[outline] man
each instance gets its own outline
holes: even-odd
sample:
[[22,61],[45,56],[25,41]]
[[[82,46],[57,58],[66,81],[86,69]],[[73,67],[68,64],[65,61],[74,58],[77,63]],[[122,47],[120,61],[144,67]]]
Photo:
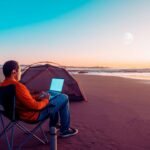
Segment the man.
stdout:
[[[4,63],[3,68],[3,73],[5,77],[5,79],[0,85],[1,86],[6,86],[12,84],[14,84],[16,88],[16,110],[19,115],[20,119],[24,120],[31,121],[41,120],[49,116],[50,120],[50,125],[56,125],[57,114],[61,115],[60,116],[60,125],[61,123],[60,130],[60,136],[63,137],[68,137],[74,135],[78,133],[77,129],[70,128],[70,118],[69,103],[68,96],[64,94],[61,94],[51,100],[50,96],[47,92],[42,92],[42,96],[40,95],[36,96],[32,96],[26,86],[19,82],[20,78],[20,72],[21,74],[20,68],[18,62],[14,61],[15,60],[11,60]],[[49,107],[50,103],[54,107]]]

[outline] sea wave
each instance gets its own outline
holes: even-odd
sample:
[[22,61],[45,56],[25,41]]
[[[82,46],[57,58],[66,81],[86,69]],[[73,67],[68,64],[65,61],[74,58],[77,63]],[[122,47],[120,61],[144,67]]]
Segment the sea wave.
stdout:
[[103,68],[97,69],[97,68],[95,69],[91,68],[93,69],[86,68],[88,69],[83,68],[85,69],[79,68],[81,69],[77,68],[76,69],[74,68],[72,69],[68,69],[68,71],[72,74],[78,74],[93,75],[109,76],[115,76],[128,78],[137,79],[150,80],[150,71],[149,67],[148,69],[143,68],[145,69],[116,69],[108,68],[110,69],[106,68],[105,69]]

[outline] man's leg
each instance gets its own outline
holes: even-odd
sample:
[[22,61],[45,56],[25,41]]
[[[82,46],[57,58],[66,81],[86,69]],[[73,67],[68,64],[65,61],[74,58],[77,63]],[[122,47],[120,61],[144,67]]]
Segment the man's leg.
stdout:
[[68,137],[74,135],[78,133],[78,130],[76,129],[70,128],[70,118],[69,101],[68,96],[64,94],[59,94],[59,95],[52,99],[50,99],[50,104],[54,105],[52,107],[48,107],[40,113],[39,120],[43,118],[44,117],[45,117],[49,116],[50,118],[50,126],[53,125],[55,126],[57,118],[57,114],[59,113],[60,117],[60,121],[61,125],[60,132],[61,133],[60,136],[63,137]]
[[[69,100],[67,95],[63,94],[59,94],[59,95],[52,99],[52,101],[50,98],[50,104],[51,104],[55,106],[50,108],[50,114],[52,119],[53,117],[52,122],[53,120],[54,119],[55,121],[57,116],[58,118],[57,114],[59,113],[60,117],[60,121],[61,127],[60,131],[62,132],[69,129],[70,125],[70,115],[69,104]],[[54,123],[50,123],[52,124]]]
[[[41,112],[39,117],[38,120],[41,120],[49,116],[50,118],[50,126],[55,126],[57,124],[59,116],[60,114],[60,121],[61,127],[61,131],[63,131],[67,130],[70,126],[70,116],[69,103],[68,96],[64,94],[59,94],[59,95],[53,98],[52,101],[50,98],[50,107],[47,107]],[[51,105],[52,103],[52,107]]]
[[59,128],[60,126],[60,120],[59,122],[60,118],[59,120],[60,116],[59,118],[59,112],[58,112],[54,114],[50,114],[50,126],[54,126]]

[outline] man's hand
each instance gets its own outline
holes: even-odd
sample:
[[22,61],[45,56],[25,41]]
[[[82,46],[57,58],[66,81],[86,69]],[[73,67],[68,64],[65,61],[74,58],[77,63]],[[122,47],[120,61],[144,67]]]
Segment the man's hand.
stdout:
[[50,99],[50,94],[46,92],[42,91],[39,97],[39,100],[46,98],[44,99]]

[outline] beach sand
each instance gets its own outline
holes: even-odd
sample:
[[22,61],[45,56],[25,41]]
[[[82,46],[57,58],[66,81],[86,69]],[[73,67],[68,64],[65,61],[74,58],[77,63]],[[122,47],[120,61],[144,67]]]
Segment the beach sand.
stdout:
[[[79,129],[79,133],[75,136],[69,138],[63,139],[58,138],[58,150],[122,150],[150,150],[150,84],[146,84],[140,80],[130,79],[118,77],[86,75],[74,75],[74,78],[78,81],[80,86],[85,94],[87,98],[88,102],[73,102],[70,104],[71,110],[71,125]],[[40,144],[33,140],[25,145],[23,149],[31,149],[42,150],[49,149],[49,144],[45,145]],[[5,143],[1,139],[0,145],[0,149],[4,148]],[[22,135],[19,132],[17,132],[17,143]],[[44,126],[44,130],[48,131],[48,122]],[[47,131],[47,135],[49,136],[49,134]]]

